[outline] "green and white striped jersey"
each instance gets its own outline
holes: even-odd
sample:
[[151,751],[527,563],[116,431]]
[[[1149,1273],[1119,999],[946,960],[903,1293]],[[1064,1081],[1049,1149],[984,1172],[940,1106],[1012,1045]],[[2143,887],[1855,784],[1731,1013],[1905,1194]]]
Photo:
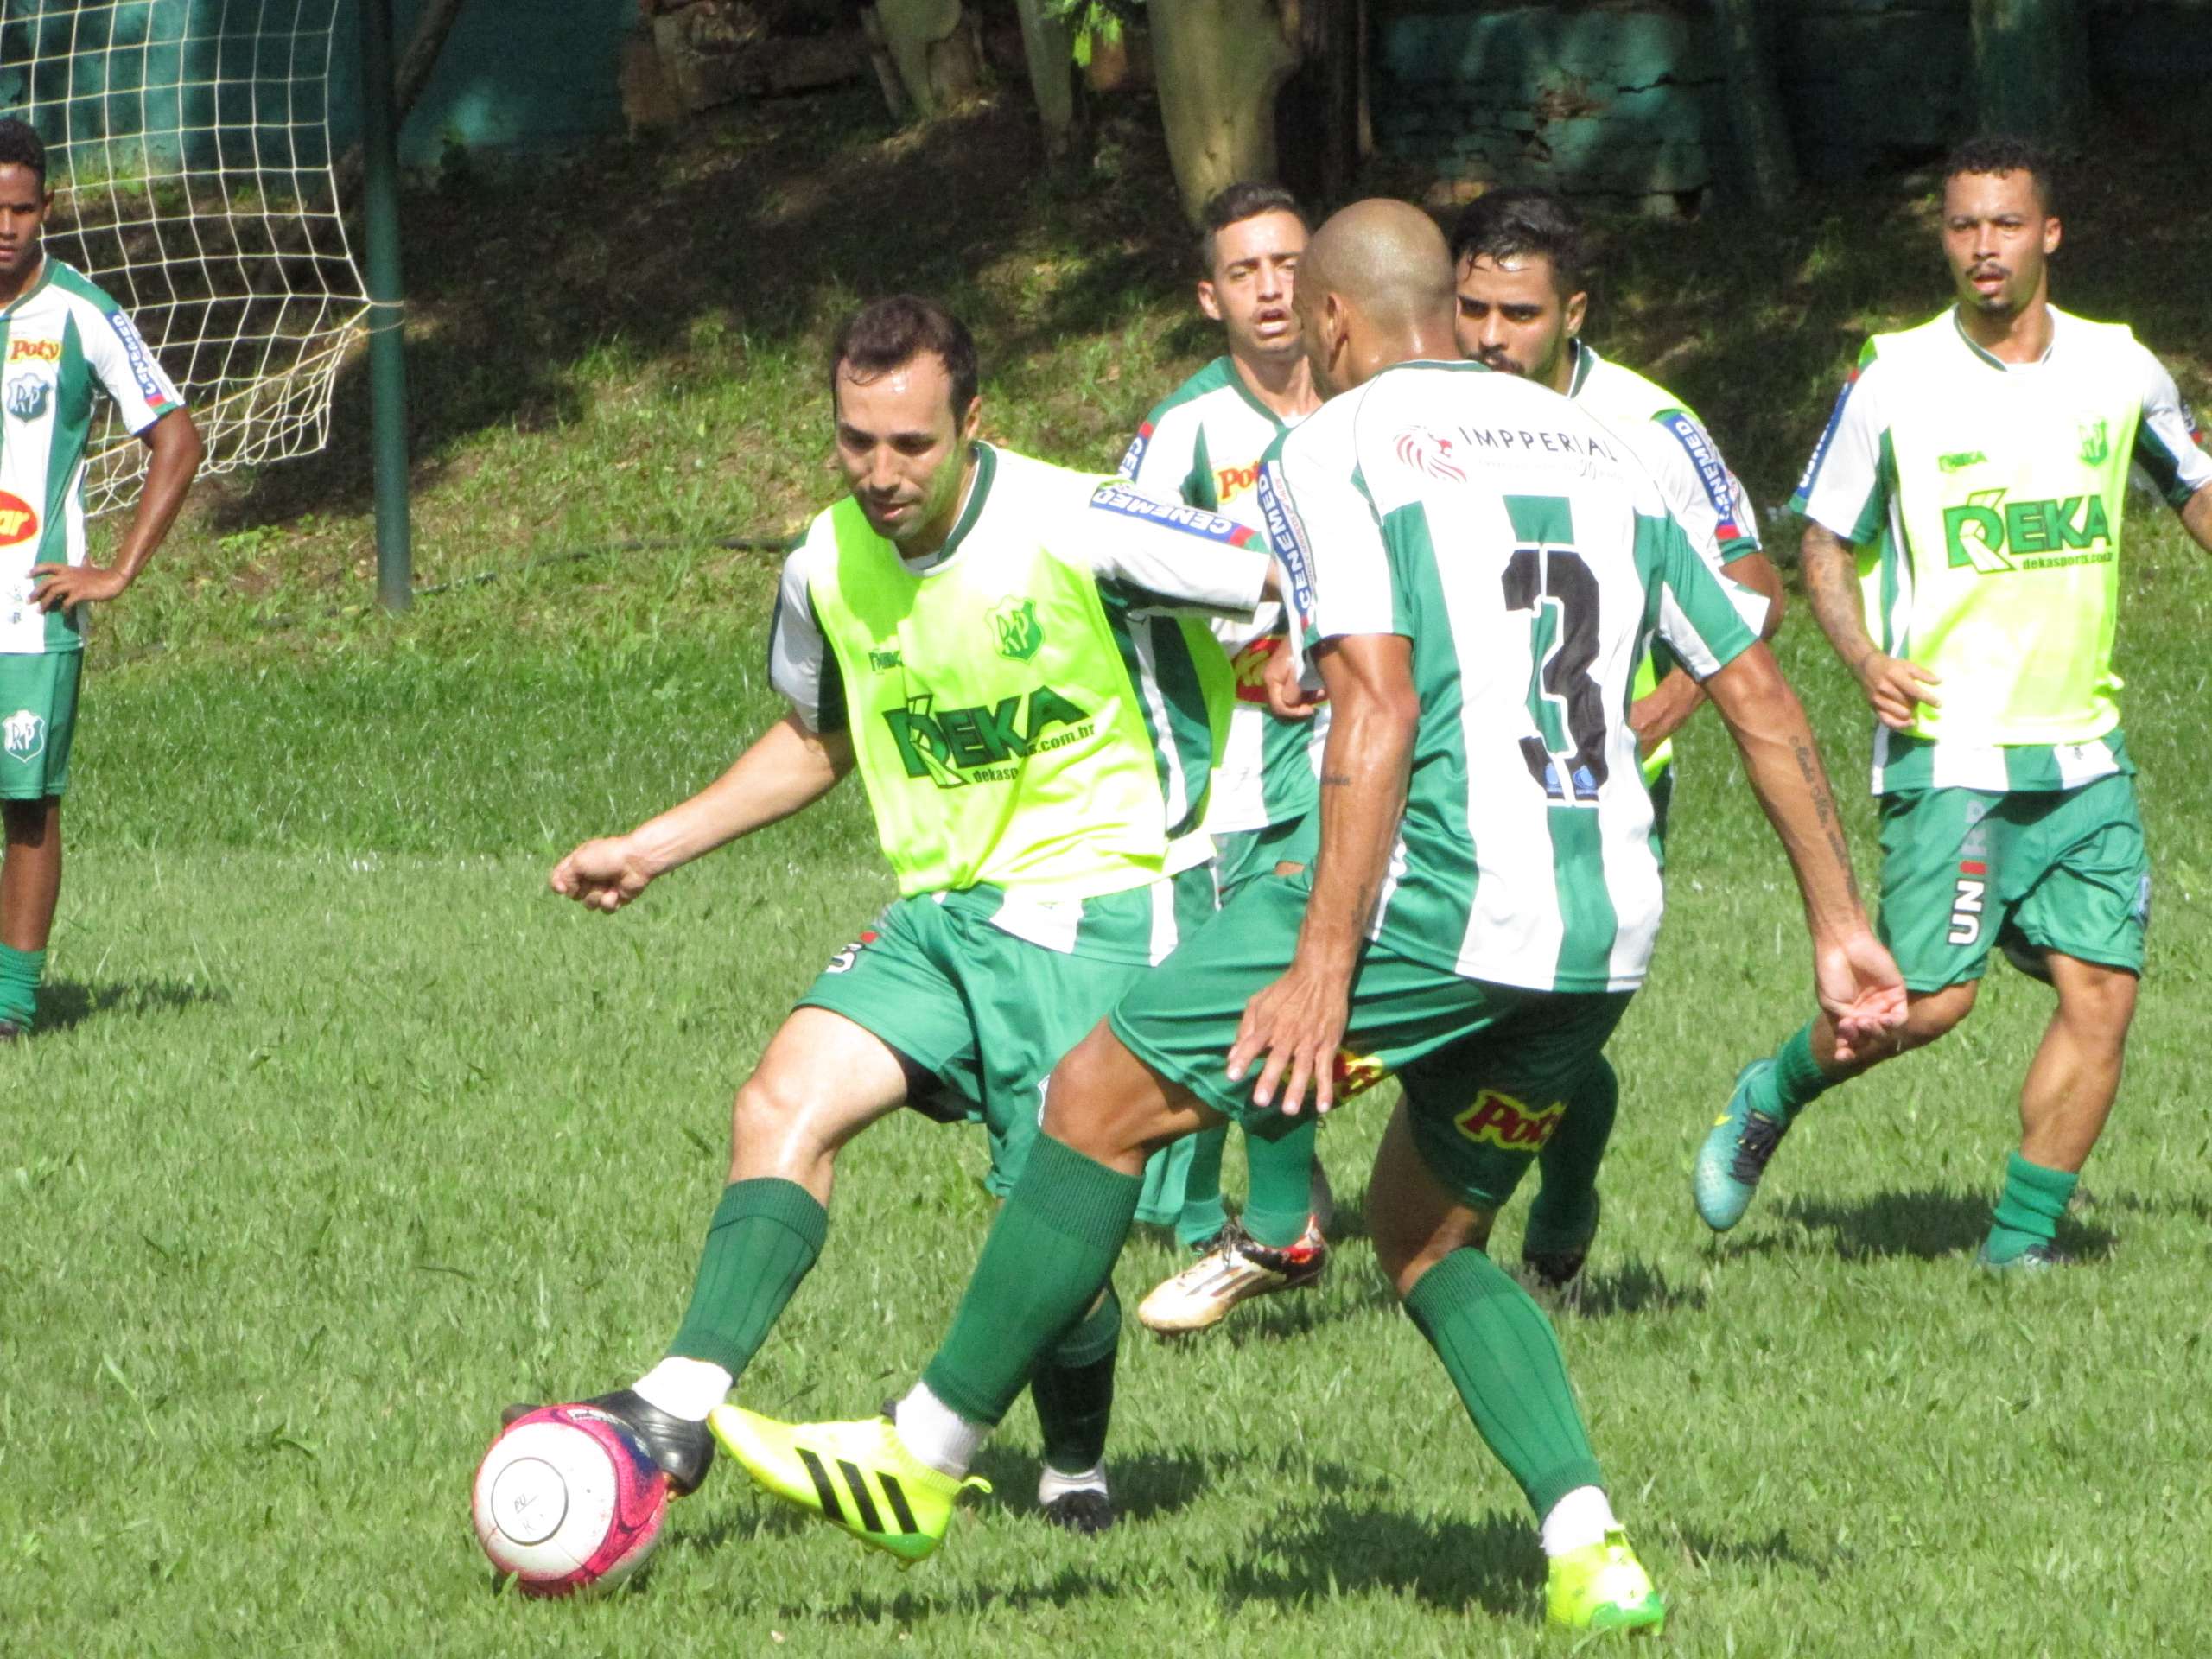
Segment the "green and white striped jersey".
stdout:
[[[1613,431],[1652,474],[1693,545],[1715,570],[1762,550],[1756,516],[1745,491],[1697,415],[1670,391],[1633,371],[1604,359],[1586,343],[1576,341],[1568,396]],[[1643,764],[1647,781],[1655,783],[1672,762],[1671,740],[1654,751]],[[1639,669],[1634,694],[1640,698],[1656,688],[1660,666],[1648,658]]]
[[[1172,496],[1255,529],[1260,527],[1256,485],[1262,459],[1276,439],[1292,426],[1254,396],[1227,355],[1202,368],[1153,409],[1128,445],[1119,467],[1122,475],[1153,494]],[[1230,659],[1236,697],[1221,758],[1215,769],[1205,826],[1210,835],[1255,830],[1297,818],[1315,804],[1314,767],[1326,727],[1325,703],[1310,723],[1280,721],[1268,710],[1262,675],[1284,636],[1280,609],[1270,603],[1251,620],[1217,621],[1213,630]]]
[[0,314],[0,653],[30,654],[81,648],[84,608],[45,614],[32,601],[32,568],[38,563],[82,564],[87,555],[83,482],[95,391],[111,397],[127,429],[140,434],[183,404],[177,389],[158,364],[124,310],[80,272],[48,254],[33,286]]
[[1382,633],[1408,637],[1420,709],[1408,796],[1371,934],[1406,955],[1469,978],[1545,991],[1630,990],[1643,981],[1662,911],[1652,809],[1626,715],[1636,666],[1657,636],[1701,679],[1754,644],[1762,601],[1714,572],[1694,549],[1649,472],[1605,426],[1550,389],[1471,363],[1399,364],[1330,403],[1277,446],[1260,483],[1269,536],[1308,641]]
[[2139,468],[2175,507],[2212,480],[2212,467],[2171,376],[2125,326],[2092,321],[2052,308],[2050,347],[2037,364],[2006,365],[1967,339],[1953,308],[1912,329],[1872,337],[1839,399],[1795,499],[1797,511],[1859,548],[1867,627],[1887,653],[1916,662],[1941,677],[1941,706],[1923,705],[1909,734],[1876,726],[1872,785],[1877,794],[1938,786],[1993,791],[2066,790],[2132,767],[2119,728],[2119,677],[2112,670],[2123,524],[2131,468]]

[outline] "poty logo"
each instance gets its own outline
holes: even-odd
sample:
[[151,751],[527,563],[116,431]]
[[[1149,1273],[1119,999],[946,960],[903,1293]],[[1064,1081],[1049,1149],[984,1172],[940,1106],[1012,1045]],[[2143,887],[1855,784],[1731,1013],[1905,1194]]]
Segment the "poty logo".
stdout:
[[7,360],[10,363],[27,359],[51,363],[59,362],[62,353],[62,344],[59,340],[28,338],[11,338]]
[[1389,1070],[1378,1056],[1357,1054],[1341,1048],[1333,1059],[1332,1072],[1336,1098],[1340,1101],[1351,1098],[1377,1085],[1389,1076]]
[[1259,470],[1256,463],[1250,466],[1217,468],[1215,472],[1215,492],[1217,502],[1223,504],[1254,488],[1258,481]]
[[39,530],[39,516],[28,503],[12,493],[0,491],[0,546],[16,545],[33,537]]
[[1486,1090],[1454,1120],[1456,1127],[1466,1138],[1510,1151],[1533,1153],[1545,1146],[1564,1114],[1564,1102],[1533,1110],[1521,1101]]
[[46,721],[38,714],[27,709],[18,710],[0,722],[0,746],[10,758],[27,762],[36,758],[43,751],[46,736]]
[[1402,464],[1442,481],[1462,484],[1466,481],[1466,472],[1452,459],[1454,448],[1452,441],[1417,427],[1402,429],[1394,440],[1396,454]]
[[1284,643],[1282,635],[1269,634],[1247,645],[1231,658],[1230,665],[1234,677],[1236,699],[1242,702],[1266,704],[1265,673],[1268,664],[1276,649]]

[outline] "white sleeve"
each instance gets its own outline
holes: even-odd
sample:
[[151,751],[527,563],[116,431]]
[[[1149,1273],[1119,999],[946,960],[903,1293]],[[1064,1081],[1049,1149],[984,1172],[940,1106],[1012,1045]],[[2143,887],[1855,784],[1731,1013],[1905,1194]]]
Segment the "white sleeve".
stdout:
[[1404,633],[1382,526],[1364,491],[1357,484],[1357,467],[1324,458],[1312,423],[1290,434],[1263,464],[1260,479],[1261,506],[1297,625],[1291,631],[1295,640],[1302,631],[1315,640],[1351,635]]
[[1156,498],[1191,500],[1190,479],[1196,467],[1196,441],[1200,424],[1185,404],[1156,406],[1140,427],[1125,450],[1118,469],[1121,476]]
[[1883,373],[1880,359],[1866,358],[1845,385],[1792,502],[1796,511],[1853,544],[1871,542],[1878,532],[1887,512],[1887,481],[1883,476],[1880,457],[1885,422],[1880,409]]
[[2182,398],[2172,376],[2146,347],[2142,351],[2145,391],[2133,458],[2170,505],[2178,508],[2212,480],[2212,460],[2202,448],[2202,438],[2193,415]]
[[98,302],[88,300],[75,309],[83,352],[99,382],[115,404],[122,423],[133,435],[141,435],[166,415],[185,405],[177,387],[160,365],[129,315],[118,305],[101,309]]
[[1085,511],[1085,540],[1092,569],[1102,582],[1115,585],[1143,608],[1172,613],[1250,617],[1261,601],[1269,563],[1264,536],[1225,517],[1151,494],[1120,481],[1107,481],[1096,489]]
[[1688,410],[1675,408],[1659,414],[1649,423],[1677,460],[1694,493],[1682,514],[1684,525],[1693,532],[1693,543],[1704,552],[1703,542],[1709,538],[1717,564],[1760,550],[1756,518],[1751,514],[1740,481],[1727,465],[1708,430]]
[[818,734],[845,730],[847,720],[842,674],[816,620],[806,573],[810,556],[811,541],[804,541],[785,558],[769,632],[769,677],[773,687],[788,701],[807,729]]

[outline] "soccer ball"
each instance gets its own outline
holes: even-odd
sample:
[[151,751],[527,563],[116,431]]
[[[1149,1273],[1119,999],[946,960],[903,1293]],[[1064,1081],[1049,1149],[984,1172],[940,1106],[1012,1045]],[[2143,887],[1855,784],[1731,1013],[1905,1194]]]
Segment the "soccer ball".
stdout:
[[475,1473],[472,1514],[477,1536],[493,1564],[528,1596],[558,1597],[610,1590],[632,1575],[649,1557],[664,1522],[669,1480],[624,1423],[593,1406],[571,1404],[543,1408],[514,1421],[494,1440]]

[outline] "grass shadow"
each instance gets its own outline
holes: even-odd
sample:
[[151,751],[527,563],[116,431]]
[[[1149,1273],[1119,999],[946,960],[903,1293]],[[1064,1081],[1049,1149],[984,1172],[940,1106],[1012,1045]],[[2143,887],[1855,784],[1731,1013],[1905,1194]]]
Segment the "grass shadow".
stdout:
[[164,979],[143,982],[91,983],[67,980],[54,981],[41,989],[38,1029],[43,1033],[67,1030],[88,1020],[113,1014],[134,1017],[229,1001],[228,992],[192,982]]
[[[1209,1484],[1205,1460],[1195,1454],[1166,1453],[1117,1454],[1109,1441],[1108,1463],[1116,1510],[1121,1522],[1142,1522],[1176,1513],[1192,1503]],[[1042,1521],[1033,1499],[1039,1466],[1039,1455],[1023,1447],[993,1446],[981,1452],[974,1471],[992,1482],[995,1496],[990,1501],[1018,1516]]]
[[1578,1318],[1591,1319],[1704,1308],[1707,1296],[1700,1287],[1681,1287],[1671,1283],[1663,1273],[1639,1261],[1631,1261],[1620,1267],[1600,1273],[1586,1270],[1579,1293],[1566,1305],[1566,1311]]
[[[1797,1197],[1783,1200],[1775,1213],[1807,1232],[1829,1234],[1835,1255],[1845,1261],[1904,1257],[1931,1262],[1973,1251],[1990,1227],[1990,1199],[1986,1194],[1926,1188],[1878,1194],[1865,1199],[1844,1202]],[[2060,1221],[2057,1244],[2076,1259],[2093,1260],[2109,1255],[2115,1236],[2109,1229],[2069,1216]],[[1770,1233],[1728,1248],[1729,1255],[1766,1254],[1790,1248],[1788,1238]]]
[[1744,1567],[1757,1570],[1782,1567],[1800,1568],[1822,1581],[1831,1576],[1838,1559],[1838,1552],[1809,1553],[1793,1543],[1786,1528],[1777,1528],[1762,1539],[1725,1539],[1699,1529],[1681,1530],[1676,1535],[1701,1567]]
[[1422,1518],[1391,1510],[1331,1498],[1311,1509],[1274,1517],[1240,1543],[1225,1577],[1224,1597],[1233,1605],[1255,1599],[1289,1605],[1324,1603],[1338,1595],[1374,1588],[1409,1593],[1431,1607],[1451,1610],[1478,1607],[1494,1617],[1525,1618],[1535,1611],[1544,1564],[1535,1532],[1522,1516],[1492,1512],[1474,1522]]

